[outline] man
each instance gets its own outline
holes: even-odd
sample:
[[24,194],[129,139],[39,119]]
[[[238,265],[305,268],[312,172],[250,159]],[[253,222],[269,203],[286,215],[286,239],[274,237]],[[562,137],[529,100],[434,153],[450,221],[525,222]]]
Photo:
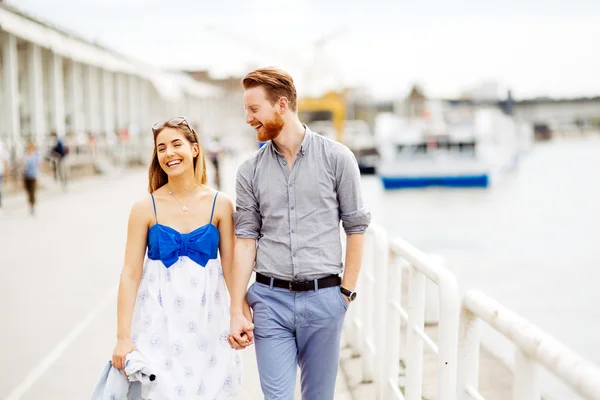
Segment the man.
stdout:
[[64,144],[62,139],[58,136],[56,132],[52,132],[51,137],[54,142],[54,144],[50,152],[50,156],[54,166],[55,179],[66,189],[67,181],[65,167],[64,163],[64,159],[69,152],[69,148]]
[[[234,257],[235,279],[231,288],[231,346],[240,350],[255,341],[261,386],[266,399],[293,399],[297,365],[301,368],[302,396],[303,400],[322,400],[333,399],[339,359],[341,329],[349,303],[356,298],[355,288],[362,257],[364,234],[371,218],[362,201],[358,164],[348,147],[311,132],[298,118],[296,92],[292,78],[286,72],[273,68],[262,68],[249,73],[243,80],[246,120],[256,131],[259,142],[268,142],[240,166],[237,173],[235,227],[237,237]],[[340,236],[340,219],[347,235],[347,249],[344,269]],[[254,328],[244,309],[246,298],[253,311]],[[245,292],[254,266],[257,281]]]
[[220,143],[220,139],[218,137],[214,137],[214,138],[208,141],[208,145],[205,148],[208,158],[213,166],[214,170],[214,185],[215,189],[220,190],[221,186],[220,179],[220,160],[222,151]]

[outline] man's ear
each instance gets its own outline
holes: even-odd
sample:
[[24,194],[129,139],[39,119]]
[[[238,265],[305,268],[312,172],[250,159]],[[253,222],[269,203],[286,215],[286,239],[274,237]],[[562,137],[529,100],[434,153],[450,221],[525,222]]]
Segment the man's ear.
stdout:
[[284,114],[285,112],[289,110],[289,102],[287,98],[285,97],[281,97],[278,102],[277,107],[278,105],[278,110],[280,114]]

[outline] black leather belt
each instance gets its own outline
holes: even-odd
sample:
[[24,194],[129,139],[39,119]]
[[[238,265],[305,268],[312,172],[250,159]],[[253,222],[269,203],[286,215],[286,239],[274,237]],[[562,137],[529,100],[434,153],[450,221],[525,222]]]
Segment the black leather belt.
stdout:
[[[289,281],[278,279],[274,279],[273,284],[274,287],[288,289],[293,292],[298,292],[315,290],[315,280],[305,281]],[[337,275],[332,275],[318,279],[317,280],[318,289],[321,289],[341,285],[341,278]],[[256,273],[256,282],[270,286],[271,282],[271,277],[258,273]]]

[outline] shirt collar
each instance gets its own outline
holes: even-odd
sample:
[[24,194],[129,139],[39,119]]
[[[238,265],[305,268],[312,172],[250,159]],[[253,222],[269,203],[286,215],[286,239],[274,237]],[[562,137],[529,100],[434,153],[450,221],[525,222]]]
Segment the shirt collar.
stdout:
[[[306,124],[301,124],[304,126],[305,130],[305,134],[302,142],[300,147],[300,151],[304,156],[312,140],[314,133],[310,130]],[[277,149],[273,141],[271,140],[269,144],[274,152],[277,154],[282,156],[282,155]]]
[[302,143],[300,149],[300,150],[304,156],[312,140],[313,132],[309,129],[307,125],[303,124],[305,128],[305,135]]

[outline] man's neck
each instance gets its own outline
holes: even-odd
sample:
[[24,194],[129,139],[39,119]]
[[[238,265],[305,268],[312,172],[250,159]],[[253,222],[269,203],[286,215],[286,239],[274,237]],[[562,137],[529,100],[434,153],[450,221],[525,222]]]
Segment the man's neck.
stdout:
[[306,130],[300,121],[296,118],[292,123],[286,124],[279,135],[274,139],[274,143],[279,152],[287,158],[293,160],[296,156],[301,146],[304,139]]

